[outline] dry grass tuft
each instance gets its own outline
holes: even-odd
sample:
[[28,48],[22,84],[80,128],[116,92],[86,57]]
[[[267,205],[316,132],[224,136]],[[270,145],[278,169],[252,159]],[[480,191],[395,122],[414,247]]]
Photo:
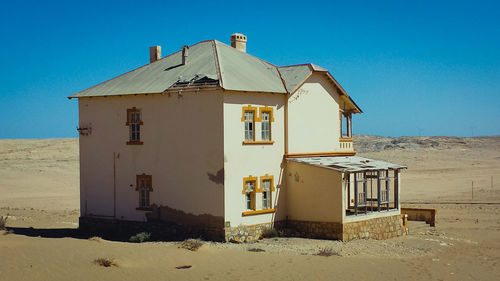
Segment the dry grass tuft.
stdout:
[[336,256],[340,256],[340,254],[331,248],[329,247],[324,247],[326,248],[321,248],[316,255],[320,256],[324,256],[326,257],[335,255]]
[[260,248],[248,248],[247,251],[254,252],[265,252],[265,250]]
[[8,216],[0,216],[0,230],[4,230],[6,226],[6,221],[7,223]]
[[94,260],[94,263],[100,266],[107,267],[112,267],[110,266],[118,267],[118,265],[113,259],[103,258],[99,258]]
[[89,242],[90,241],[100,242],[103,241],[102,238],[95,236],[93,237],[88,238]]
[[180,248],[183,248],[191,251],[195,251],[199,249],[203,244],[203,242],[199,239],[188,239],[186,240],[185,240],[181,243]]

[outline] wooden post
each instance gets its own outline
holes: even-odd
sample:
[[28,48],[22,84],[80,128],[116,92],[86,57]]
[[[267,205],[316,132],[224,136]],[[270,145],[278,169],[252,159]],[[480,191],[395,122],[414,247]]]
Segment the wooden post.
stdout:
[[347,196],[348,210],[350,206],[350,175],[349,173],[345,173],[345,174],[347,178]]
[[390,174],[389,170],[386,170],[386,195],[387,207],[387,211],[389,210],[390,198]]
[[355,199],[354,203],[355,211],[355,215],[359,214],[358,213],[358,182],[357,177],[358,173],[354,173],[354,195]]
[[379,211],[382,209],[380,208],[381,202],[381,181],[380,176],[381,178],[381,172],[379,171],[377,171],[377,204],[377,210]]

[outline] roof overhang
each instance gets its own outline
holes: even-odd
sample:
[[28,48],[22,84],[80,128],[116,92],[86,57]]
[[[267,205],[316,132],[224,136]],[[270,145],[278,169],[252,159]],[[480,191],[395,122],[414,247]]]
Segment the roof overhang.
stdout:
[[328,169],[333,170],[339,172],[358,172],[369,171],[392,170],[405,169],[408,167],[400,165],[378,160],[371,159],[357,156],[327,156],[325,157],[313,157],[291,158],[286,158],[287,161],[291,161],[305,164]]

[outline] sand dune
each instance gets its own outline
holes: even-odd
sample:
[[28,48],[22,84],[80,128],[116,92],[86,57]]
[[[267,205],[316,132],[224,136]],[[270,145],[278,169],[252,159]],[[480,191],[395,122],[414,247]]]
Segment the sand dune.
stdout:
[[[347,242],[293,238],[269,238],[253,244],[226,244],[206,242],[198,251],[192,252],[178,247],[179,243],[171,242],[125,243],[77,236],[76,229],[79,215],[78,144],[76,139],[18,140],[0,140],[0,216],[9,215],[7,226],[13,233],[0,230],[0,280],[277,280],[498,280],[500,276],[500,137],[462,138],[440,137],[417,137],[387,138],[371,136],[355,136],[358,155],[407,165],[409,169],[403,172],[402,201],[412,206],[420,206],[412,203],[432,203],[421,206],[438,208],[438,223],[435,229],[418,223],[411,226],[409,235],[384,241],[358,240]],[[94,260],[101,257],[113,259],[118,266],[106,268],[93,264]],[[322,249],[329,249],[333,255],[328,257],[315,255]],[[175,268],[184,265],[192,265],[184,270]],[[454,202],[478,204],[441,204]],[[474,180],[474,199],[471,191]]]

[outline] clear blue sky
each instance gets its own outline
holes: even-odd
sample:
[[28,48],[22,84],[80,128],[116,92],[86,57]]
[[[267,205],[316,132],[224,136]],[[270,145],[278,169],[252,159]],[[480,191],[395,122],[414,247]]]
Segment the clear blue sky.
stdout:
[[163,55],[179,50],[181,46],[213,38],[228,44],[230,33],[241,32],[248,36],[247,52],[277,65],[287,65],[311,62],[328,69],[366,113],[353,117],[354,133],[390,136],[413,135],[448,135],[463,136],[500,135],[500,4],[496,1],[404,1],[286,1],[279,3],[271,1],[124,1],[0,1],[0,138],[30,138],[75,137],[78,120],[77,100],[67,100],[67,96],[147,63],[149,58],[148,46],[161,44]]

